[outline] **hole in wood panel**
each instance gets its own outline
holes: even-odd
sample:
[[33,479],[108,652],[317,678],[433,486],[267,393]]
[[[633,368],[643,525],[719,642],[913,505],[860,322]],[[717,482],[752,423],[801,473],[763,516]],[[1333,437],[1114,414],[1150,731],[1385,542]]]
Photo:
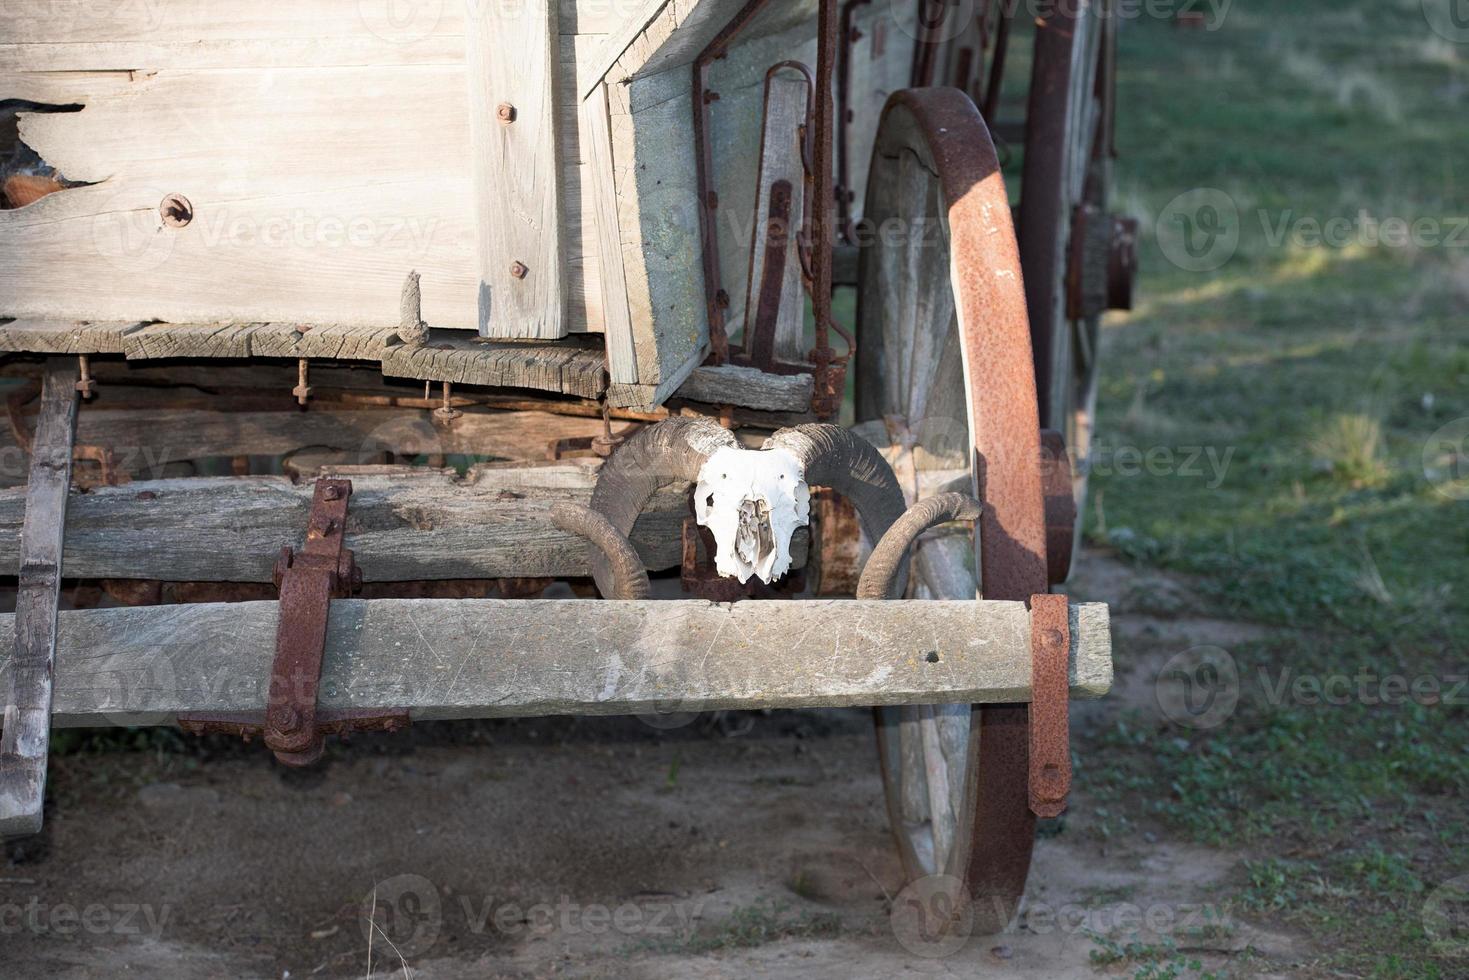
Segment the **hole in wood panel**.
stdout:
[[78,186],[86,186],[85,182],[69,181],[22,140],[19,134],[20,114],[40,112],[78,112],[84,107],[79,104],[60,105],[37,103],[24,100],[0,100],[0,209],[11,210],[22,208],[52,193]]

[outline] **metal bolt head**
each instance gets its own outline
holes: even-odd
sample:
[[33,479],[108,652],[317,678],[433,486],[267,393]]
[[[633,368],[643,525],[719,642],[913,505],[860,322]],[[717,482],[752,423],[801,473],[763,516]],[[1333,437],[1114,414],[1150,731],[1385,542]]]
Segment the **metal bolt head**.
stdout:
[[340,489],[335,485],[330,484],[323,486],[322,491],[323,499],[330,501],[337,500],[340,496]]
[[194,214],[192,205],[187,198],[180,194],[173,193],[165,196],[159,206],[160,217],[165,226],[173,228],[182,228],[190,223]]
[[509,271],[512,276],[518,280],[524,279],[528,273],[528,267],[521,262],[516,261],[511,264]]
[[514,122],[516,118],[516,110],[514,106],[508,103],[500,103],[497,107],[496,114],[498,119],[504,124],[509,124]]

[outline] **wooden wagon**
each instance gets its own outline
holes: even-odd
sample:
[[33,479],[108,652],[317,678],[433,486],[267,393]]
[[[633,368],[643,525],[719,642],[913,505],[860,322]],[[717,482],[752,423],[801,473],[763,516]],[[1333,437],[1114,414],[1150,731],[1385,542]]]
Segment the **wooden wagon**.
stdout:
[[[330,733],[397,728],[410,719],[840,705],[874,705],[891,820],[910,876],[952,875],[980,929],[1003,929],[1023,892],[1036,818],[1060,813],[1068,786],[1067,698],[1103,694],[1111,681],[1106,609],[1046,595],[1069,569],[1095,390],[1098,317],[1131,301],[1133,225],[1106,212],[1117,25],[1109,3],[915,2],[740,0],[309,0],[289,6],[191,0],[98,6],[85,0],[15,0],[0,9],[0,142],[7,210],[0,211],[0,369],[8,379],[10,490],[0,491],[0,548],[19,571],[0,761],[0,830],[39,830],[50,725],[159,724],[259,736],[284,763],[310,763]],[[1014,214],[1000,157],[1021,160]],[[855,315],[832,312],[855,286]]]

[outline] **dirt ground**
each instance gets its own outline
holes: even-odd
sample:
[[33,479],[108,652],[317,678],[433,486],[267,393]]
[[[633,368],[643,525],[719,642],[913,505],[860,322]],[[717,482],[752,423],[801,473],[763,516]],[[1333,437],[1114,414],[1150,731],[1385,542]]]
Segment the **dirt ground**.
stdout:
[[[705,717],[680,726],[629,719],[549,719],[417,728],[410,736],[353,742],[317,772],[286,773],[260,753],[223,750],[218,759],[163,752],[75,753],[55,760],[46,835],[10,848],[0,881],[0,974],[19,977],[419,977],[888,977],[914,974],[1058,979],[1130,974],[1133,968],[1108,963],[1100,941],[1176,944],[1177,954],[1233,976],[1289,975],[1290,964],[1310,954],[1299,939],[1220,912],[1221,891],[1242,856],[1173,842],[1160,833],[1108,835],[1105,812],[1075,792],[1066,818],[1039,840],[1025,908],[1008,934],[935,942],[901,909],[912,908],[889,837],[868,714],[832,711]],[[1233,642],[1252,628],[1196,618],[1186,587],[1095,556],[1087,558],[1070,588],[1075,596],[1112,602],[1119,678],[1112,697],[1080,708],[1073,724],[1094,727],[1128,707],[1157,712],[1153,681],[1160,664],[1189,645]]]

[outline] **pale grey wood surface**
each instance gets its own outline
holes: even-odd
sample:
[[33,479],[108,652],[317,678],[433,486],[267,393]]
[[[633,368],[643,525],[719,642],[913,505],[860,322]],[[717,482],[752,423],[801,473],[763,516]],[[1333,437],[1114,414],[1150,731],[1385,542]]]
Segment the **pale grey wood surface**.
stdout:
[[4,690],[4,731],[0,735],[0,835],[36,833],[41,826],[49,747],[50,716],[53,700],[53,669],[57,648],[57,612],[63,565],[62,555],[77,409],[77,364],[59,357],[49,363],[43,381],[40,412],[33,440],[29,483],[24,499],[24,518],[19,540],[19,574],[15,616],[0,635],[13,635],[14,643]]
[[[481,336],[509,339],[556,339],[566,334],[564,284],[565,266],[561,238],[560,140],[556,107],[558,13],[555,0],[527,0],[512,5],[465,0],[467,68],[474,211],[477,227],[478,325]],[[497,117],[497,108],[504,105],[514,114],[511,122]]]
[[599,248],[604,324],[609,377],[612,383],[634,384],[639,381],[619,222],[615,170],[606,87],[600,84],[581,104],[581,129],[587,144],[584,150],[592,177],[592,193],[596,206],[594,218]]
[[[581,576],[588,574],[586,542],[553,526],[547,511],[556,500],[589,504],[598,468],[573,461],[548,468],[477,468],[466,481],[447,471],[424,470],[415,476],[344,474],[353,480],[346,539],[367,581],[468,578]],[[293,485],[286,477],[215,477],[134,482],[120,487],[98,487],[73,499],[66,531],[66,573],[81,578],[142,578],[175,581],[270,581],[275,558],[282,546],[298,546],[305,535],[312,496],[311,484]],[[687,486],[672,486],[656,495],[633,529],[631,540],[649,569],[677,567],[681,558],[681,527],[688,514]],[[17,563],[25,496],[22,488],[0,490],[0,563]],[[808,537],[803,528],[793,542],[794,564],[803,564]]]
[[[701,601],[463,600],[337,600],[332,605],[319,702],[326,708],[411,708],[420,719],[951,702],[1017,702],[1029,697],[1029,616],[1023,603],[835,600],[746,602],[724,605]],[[181,711],[261,711],[265,705],[278,611],[274,602],[161,606],[63,612],[60,621],[54,725],[167,723]],[[1097,697],[1109,690],[1112,672],[1106,606],[1072,606],[1072,696]]]

